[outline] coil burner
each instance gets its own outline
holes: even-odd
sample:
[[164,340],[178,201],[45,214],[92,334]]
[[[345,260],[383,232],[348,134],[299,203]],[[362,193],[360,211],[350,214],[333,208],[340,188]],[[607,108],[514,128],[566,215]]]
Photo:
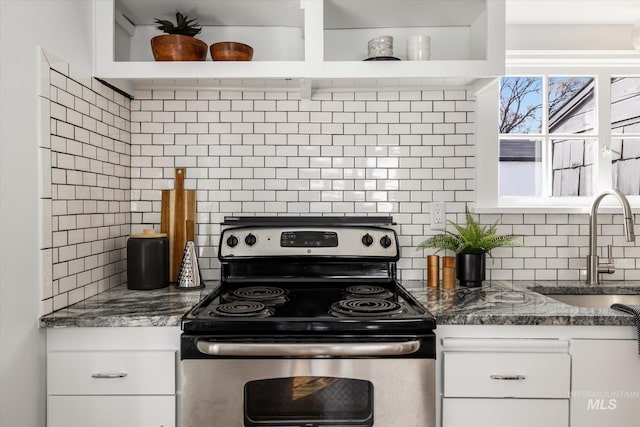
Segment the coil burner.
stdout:
[[217,305],[213,307],[209,314],[210,316],[223,317],[269,317],[273,315],[274,311],[272,308],[268,307],[262,302],[246,301],[233,301],[233,302]]
[[254,286],[252,287],[245,287],[239,288],[225,294],[224,299],[228,301],[245,301],[260,302],[269,306],[278,306],[286,303],[289,299],[285,290],[279,287],[265,286]]
[[393,297],[393,293],[387,289],[381,286],[373,285],[357,285],[353,286],[346,287],[346,299],[361,298],[369,298],[388,299]]
[[382,317],[393,316],[401,314],[405,312],[404,306],[396,302],[375,298],[353,298],[336,302],[331,305],[330,314],[336,317]]

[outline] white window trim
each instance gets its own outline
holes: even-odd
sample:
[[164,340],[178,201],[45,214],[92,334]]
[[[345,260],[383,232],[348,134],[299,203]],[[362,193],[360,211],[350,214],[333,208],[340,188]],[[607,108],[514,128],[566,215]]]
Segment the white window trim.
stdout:
[[[594,184],[594,194],[598,194],[603,190],[611,188],[611,110],[600,106],[610,106],[610,85],[601,84],[612,76],[638,76],[640,68],[640,53],[633,51],[612,52],[608,51],[506,51],[506,75],[591,75],[597,77],[596,94],[598,113],[596,117],[598,141],[595,158],[595,168],[598,174]],[[476,99],[476,194],[475,211],[481,213],[588,213],[594,197],[498,197],[499,145],[498,107],[499,91],[499,78],[495,78],[474,92]],[[606,211],[617,211],[616,201],[605,198],[601,210]],[[640,212],[640,196],[628,196],[629,201],[634,211]],[[625,134],[625,137],[640,138],[640,134]]]

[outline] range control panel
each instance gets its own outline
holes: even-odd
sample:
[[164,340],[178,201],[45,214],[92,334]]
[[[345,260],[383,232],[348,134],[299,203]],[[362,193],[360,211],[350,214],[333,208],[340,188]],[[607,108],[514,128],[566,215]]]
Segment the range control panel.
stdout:
[[223,230],[220,241],[219,252],[221,258],[240,257],[308,256],[365,257],[398,258],[398,252],[397,236],[394,229],[374,227],[351,227],[317,228],[300,226],[302,227],[245,227],[231,228]]

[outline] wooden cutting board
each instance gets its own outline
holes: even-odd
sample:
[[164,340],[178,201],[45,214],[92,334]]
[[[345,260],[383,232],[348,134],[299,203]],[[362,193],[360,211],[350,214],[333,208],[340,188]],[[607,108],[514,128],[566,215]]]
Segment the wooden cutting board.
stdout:
[[186,173],[186,168],[175,168],[175,181],[174,190],[162,190],[161,213],[161,232],[167,234],[169,242],[170,282],[177,282],[183,254],[185,246],[187,241],[193,241],[195,237],[196,190],[184,190],[184,181]]

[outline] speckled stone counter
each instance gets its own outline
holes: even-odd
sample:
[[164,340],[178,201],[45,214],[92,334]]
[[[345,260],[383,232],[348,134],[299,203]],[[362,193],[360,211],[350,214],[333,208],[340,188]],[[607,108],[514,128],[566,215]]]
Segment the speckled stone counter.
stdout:
[[40,327],[134,327],[139,326],[179,326],[181,318],[186,312],[209,293],[218,286],[218,282],[207,282],[205,288],[196,290],[177,290],[174,285],[161,289],[144,291],[130,290],[124,285],[106,291],[80,302],[40,318]]
[[[425,281],[406,281],[402,284],[436,316],[438,324],[467,325],[596,325],[622,326],[633,325],[633,316],[614,310],[578,307],[559,302],[542,294],[561,293],[589,294],[598,293],[640,293],[640,284],[625,282],[607,282],[599,287],[576,282],[548,281],[486,282],[480,288],[457,288],[452,291],[426,287]],[[189,291],[177,291],[174,286],[152,291],[134,291],[122,286],[104,292],[79,303],[40,318],[40,327],[57,327],[179,326],[181,318],[188,310],[218,286],[218,282],[208,283],[204,289]]]
[[625,282],[606,282],[601,285],[587,285],[583,283],[558,281],[485,282],[481,288],[459,288],[448,290],[427,287],[424,281],[406,281],[402,284],[437,317],[437,324],[464,325],[577,325],[588,326],[597,325],[620,326],[634,325],[633,316],[615,310],[579,307],[559,302],[540,293],[553,294],[597,294],[601,293],[614,294],[640,294],[640,284]]

